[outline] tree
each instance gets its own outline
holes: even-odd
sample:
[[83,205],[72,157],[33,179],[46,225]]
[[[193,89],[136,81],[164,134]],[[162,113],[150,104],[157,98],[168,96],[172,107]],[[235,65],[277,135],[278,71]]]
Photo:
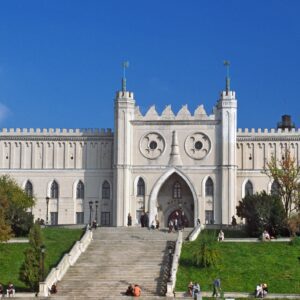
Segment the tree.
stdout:
[[0,197],[0,241],[6,241],[10,238],[11,234],[11,228],[7,223],[5,219],[5,213],[8,207],[8,204],[7,197]]
[[45,261],[42,258],[41,248],[43,245],[43,238],[40,226],[38,223],[35,223],[30,230],[29,235],[29,243],[30,247],[25,250],[25,261],[22,266],[20,272],[20,276],[22,281],[24,281],[26,285],[30,287],[32,290],[37,292],[39,288],[39,281],[42,281],[41,274],[41,270],[45,267],[41,265]]
[[288,226],[291,236],[296,236],[297,232],[299,235],[300,229],[300,213],[295,213],[290,216],[287,222],[288,224]]
[[32,215],[28,210],[33,206],[35,202],[33,197],[28,196],[25,192],[13,179],[6,175],[0,177],[0,215],[2,210],[3,217],[2,221],[6,228],[10,227],[14,234],[18,236],[23,234],[27,234],[32,224],[33,219]]
[[266,166],[262,172],[277,183],[277,191],[283,203],[285,211],[285,216],[287,219],[294,208],[299,210],[300,206],[299,186],[300,174],[300,166],[297,166],[296,158],[292,156],[290,150],[286,149],[283,155],[280,159],[276,159],[275,156],[272,156],[270,161],[266,165]]
[[267,230],[270,234],[275,236],[283,232],[286,227],[286,221],[284,208],[281,200],[278,196],[270,195],[263,191],[263,192],[252,195],[247,196],[240,201],[238,206],[236,207],[238,216],[246,219],[246,229],[249,235],[257,237],[260,236],[263,231]]

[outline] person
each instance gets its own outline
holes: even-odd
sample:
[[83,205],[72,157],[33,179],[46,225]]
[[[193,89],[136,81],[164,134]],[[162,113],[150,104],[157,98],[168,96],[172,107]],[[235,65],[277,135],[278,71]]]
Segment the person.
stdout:
[[237,225],[237,221],[234,215],[232,216],[232,220],[231,224],[232,226],[236,226]]
[[221,289],[221,282],[219,278],[218,278],[214,280],[213,283],[213,292],[212,297],[216,296],[217,297],[218,297]]
[[127,226],[132,226],[132,215],[131,217],[130,213],[128,213],[127,222]]
[[265,297],[268,293],[268,287],[266,283],[263,283],[262,286],[262,297]]
[[218,235],[218,241],[224,241],[224,233],[221,229]]
[[197,294],[200,293],[200,287],[199,283],[195,283],[193,286],[192,291],[192,297],[195,298],[196,298]]
[[255,297],[263,297],[263,291],[262,284],[258,284],[256,287],[255,292]]
[[160,225],[158,218],[156,221],[156,229],[159,229]]
[[96,220],[93,220],[92,224],[92,228],[95,229],[97,228],[97,224]]
[[145,220],[144,218],[145,222],[145,227],[147,227],[148,229],[149,225],[149,215],[147,211],[145,214]]
[[193,282],[191,281],[188,285],[188,292],[189,296],[192,296],[193,286]]
[[129,285],[125,293],[125,295],[129,296],[133,296],[134,294],[133,295],[134,289],[134,285],[132,284],[130,285]]
[[54,283],[53,283],[50,290],[50,294],[56,294],[57,292],[57,285]]
[[8,284],[7,293],[7,297],[14,297],[15,293],[15,289],[13,284],[11,282]]
[[140,218],[141,227],[145,227],[145,215],[143,211]]
[[139,285],[135,284],[134,286],[133,293],[134,298],[135,297],[139,297],[141,294],[141,287],[140,289]]
[[265,241],[270,241],[271,240],[270,235],[265,229],[262,235],[262,240]]
[[174,220],[174,227],[175,231],[178,231],[178,220],[176,217]]
[[201,225],[201,222],[199,218],[197,220],[197,225]]

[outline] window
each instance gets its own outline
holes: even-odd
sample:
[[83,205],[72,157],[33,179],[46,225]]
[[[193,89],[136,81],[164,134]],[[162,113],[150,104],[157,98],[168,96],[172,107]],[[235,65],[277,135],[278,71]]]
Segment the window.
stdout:
[[214,221],[213,210],[205,210],[205,224],[214,224]]
[[253,186],[251,182],[251,181],[248,180],[245,186],[245,196],[252,196],[253,194]]
[[208,196],[213,196],[213,182],[211,178],[209,177],[206,182],[205,187],[205,195]]
[[56,181],[53,181],[51,185],[50,196],[51,198],[58,199],[59,191],[58,185]]
[[80,180],[77,185],[76,192],[76,199],[84,199],[84,185],[82,181]]
[[76,224],[83,224],[84,222],[84,213],[82,212],[76,212]]
[[50,212],[51,225],[57,225],[58,223],[58,213],[56,212]]
[[110,199],[110,184],[106,181],[105,180],[102,186],[102,199]]
[[33,197],[33,187],[32,183],[28,180],[26,183],[25,188],[25,193],[26,193],[28,197]]
[[137,196],[145,196],[145,184],[143,179],[141,178],[139,178],[137,185]]
[[179,182],[175,182],[174,186],[173,187],[173,198],[176,199],[180,199],[182,197],[181,192],[181,186]]
[[279,192],[280,186],[278,182],[277,181],[273,181],[271,188],[271,195],[278,196],[279,196]]

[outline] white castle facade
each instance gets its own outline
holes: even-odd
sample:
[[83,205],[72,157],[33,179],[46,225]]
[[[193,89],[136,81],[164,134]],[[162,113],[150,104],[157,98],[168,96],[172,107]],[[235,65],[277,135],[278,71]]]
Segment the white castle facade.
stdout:
[[168,105],[160,116],[153,105],[144,116],[136,105],[133,93],[125,90],[117,92],[115,100],[115,126],[114,133],[110,130],[48,129],[2,129],[0,133],[0,175],[9,174],[30,194],[34,195],[37,204],[32,208],[35,219],[40,218],[51,224],[72,224],[88,223],[95,218],[101,226],[126,226],[129,212],[133,218],[133,224],[138,224],[142,212],[148,212],[150,221],[157,218],[162,226],[167,226],[169,220],[174,214],[183,212],[189,226],[194,226],[198,218],[203,222],[222,224],[230,224],[231,218],[236,212],[236,204],[246,195],[264,190],[271,192],[273,182],[261,171],[273,154],[280,159],[287,147],[300,163],[300,130],[296,128],[263,130],[237,129],[237,100],[234,92],[227,88],[221,94],[212,113],[208,115],[201,104],[192,115],[186,105],[175,115]]

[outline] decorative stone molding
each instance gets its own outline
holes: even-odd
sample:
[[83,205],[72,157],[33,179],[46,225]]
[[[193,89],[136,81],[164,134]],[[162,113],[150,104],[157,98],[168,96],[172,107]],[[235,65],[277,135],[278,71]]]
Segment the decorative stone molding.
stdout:
[[210,152],[211,148],[211,142],[207,135],[201,132],[197,132],[195,133],[190,135],[186,138],[185,143],[185,150],[188,155],[192,158],[198,160],[200,160],[204,158]]
[[144,156],[149,159],[155,159],[157,158],[164,152],[165,148],[165,140],[159,133],[155,132],[150,132],[143,136],[140,141],[140,150],[143,155]]

